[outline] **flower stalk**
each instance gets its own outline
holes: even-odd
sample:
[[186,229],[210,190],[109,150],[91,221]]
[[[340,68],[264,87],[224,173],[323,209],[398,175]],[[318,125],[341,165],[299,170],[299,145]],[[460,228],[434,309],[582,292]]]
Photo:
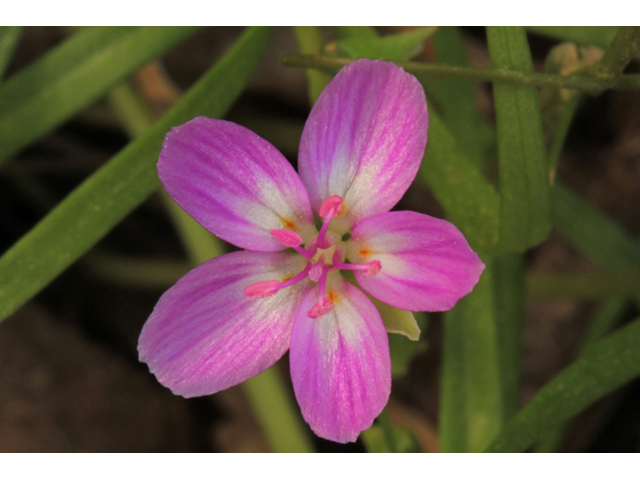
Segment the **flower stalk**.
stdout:
[[[592,94],[597,94],[606,89],[621,90],[635,90],[640,89],[640,74],[631,74],[623,75],[613,78],[596,78],[584,76],[566,76],[536,72],[526,73],[495,69],[456,66],[416,62],[397,62],[406,71],[418,77],[444,77],[465,78],[480,81],[500,82],[539,87],[550,86],[573,89]],[[286,53],[281,57],[283,64],[292,67],[312,68],[327,72],[334,72],[356,59],[315,54]]]

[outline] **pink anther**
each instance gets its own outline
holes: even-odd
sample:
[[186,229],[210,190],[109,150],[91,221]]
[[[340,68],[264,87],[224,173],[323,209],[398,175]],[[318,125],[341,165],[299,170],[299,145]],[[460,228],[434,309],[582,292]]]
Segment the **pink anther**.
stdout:
[[368,268],[364,271],[366,275],[375,275],[382,269],[380,261],[376,260],[374,260],[363,265]]
[[247,286],[244,290],[244,295],[249,298],[264,298],[273,295],[279,291],[281,287],[281,282],[274,280],[269,280],[265,281],[259,282]]
[[336,195],[332,195],[325,200],[321,206],[319,212],[321,217],[324,217],[324,221],[317,238],[317,242],[318,248],[328,248],[329,246],[325,241],[327,231],[332,218],[340,212],[342,211],[342,197]]
[[270,232],[279,242],[286,246],[291,247],[299,246],[302,242],[302,239],[300,235],[290,230],[282,229],[275,229]]
[[335,210],[332,216],[342,211],[342,198],[338,195],[332,195],[327,198],[322,204],[319,211],[319,215],[324,218],[331,210]]
[[298,233],[289,230],[283,229],[275,229],[270,232],[280,243],[288,247],[292,248],[297,252],[309,259],[313,258],[315,254],[315,248],[310,251],[300,246],[302,239]]
[[306,266],[301,272],[289,279],[281,282],[276,280],[269,280],[255,283],[248,286],[244,289],[244,295],[250,298],[264,298],[275,294],[281,289],[291,286],[307,278],[309,272],[311,268],[310,262],[307,262]]
[[313,318],[317,318],[326,314],[330,312],[333,306],[333,304],[330,300],[323,296],[307,313],[308,317]]

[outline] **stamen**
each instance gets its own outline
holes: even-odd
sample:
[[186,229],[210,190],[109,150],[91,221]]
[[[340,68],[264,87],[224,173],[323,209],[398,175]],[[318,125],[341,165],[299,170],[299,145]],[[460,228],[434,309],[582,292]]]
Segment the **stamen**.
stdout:
[[318,248],[329,248],[329,245],[325,245],[325,237],[332,218],[342,211],[342,197],[336,195],[332,195],[325,200],[321,206],[319,213],[321,217],[324,217],[324,221],[317,238],[317,242]]
[[285,288],[293,285],[305,279],[308,275],[311,266],[309,262],[308,261],[304,269],[298,274],[290,279],[285,281],[281,283],[280,288]]
[[298,233],[283,229],[275,229],[270,232],[279,242],[288,247],[292,248],[297,252],[309,259],[313,258],[315,252],[311,251],[299,246],[303,240]]
[[313,318],[317,318],[326,314],[330,312],[334,304],[329,300],[323,296],[320,301],[313,306],[307,313],[308,317]]
[[342,212],[342,198],[338,195],[332,195],[327,198],[320,207],[319,214],[321,217],[325,217],[331,209],[337,209],[336,214]]
[[269,280],[255,283],[248,286],[244,289],[244,295],[250,298],[264,298],[275,294],[280,290],[295,284],[301,281],[307,277],[311,266],[309,262],[308,262],[305,268],[297,275],[285,281],[281,282],[277,280]]
[[281,282],[274,280],[264,281],[255,283],[248,286],[244,289],[244,295],[249,298],[264,298],[273,295],[279,291]]
[[329,299],[325,297],[326,287],[326,280],[327,274],[330,268],[329,264],[322,267],[322,272],[318,282],[319,290],[319,301],[306,313],[311,318],[317,318],[326,314],[332,309],[333,303]]
[[289,230],[283,229],[275,229],[270,232],[279,242],[286,246],[292,247],[301,245],[302,240],[301,236],[295,232]]
[[348,264],[334,260],[333,265],[337,268],[343,270],[359,270],[363,271],[367,275],[374,275],[378,273],[381,269],[381,265],[380,261],[376,260],[371,261],[365,264]]

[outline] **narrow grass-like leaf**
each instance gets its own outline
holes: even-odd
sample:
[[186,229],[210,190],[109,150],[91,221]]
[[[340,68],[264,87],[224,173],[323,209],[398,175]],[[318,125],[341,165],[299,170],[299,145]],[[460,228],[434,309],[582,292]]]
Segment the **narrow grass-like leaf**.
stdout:
[[583,96],[578,94],[562,104],[555,128],[552,134],[549,147],[548,167],[549,169],[549,178],[552,185],[555,183],[555,173],[560,156],[573,119]]
[[146,133],[127,147],[77,188],[47,216],[0,258],[0,319],[4,319],[37,293],[83,254],[156,189],[159,183],[155,167],[164,135],[173,126],[178,125],[198,115],[222,117],[239,95],[259,61],[267,40],[269,28],[255,27],[246,30],[236,43],[167,114]]
[[[606,336],[614,327],[619,320],[622,313],[627,304],[627,300],[622,297],[614,297],[604,302],[595,315],[581,343],[579,351],[580,354],[585,352],[594,344]],[[535,451],[539,453],[557,452],[560,448],[565,435],[566,424],[562,424],[546,437],[541,443],[536,446]]]
[[[457,140],[460,147],[471,162],[479,168],[484,167],[484,149],[488,143],[487,138],[491,129],[481,118],[478,110],[474,84],[471,80],[459,78],[447,78],[438,80],[438,102],[444,120]],[[439,27],[433,38],[433,42],[439,63],[467,67],[466,53],[462,35],[458,27]]]
[[[500,186],[500,245],[503,250],[523,251],[545,240],[550,230],[549,199],[549,182],[540,109],[536,88],[494,83],[494,99],[496,112]],[[487,27],[487,36],[493,68],[530,73],[534,70],[524,27]]]
[[493,261],[484,258],[487,267],[474,290],[460,301],[451,311],[445,312],[443,365],[440,404],[440,428],[441,448],[443,452],[477,452],[485,448],[500,431],[504,422],[504,398],[502,390],[498,327],[494,299]]
[[558,182],[552,190],[552,210],[555,229],[585,255],[597,262],[606,269],[612,272],[627,272],[640,269],[640,245],[614,221],[603,213],[596,210],[568,187],[563,185]]
[[486,252],[495,249],[498,241],[499,229],[499,197],[492,185],[487,181],[478,168],[467,159],[450,131],[436,112],[431,110],[430,115],[429,138],[424,159],[420,168],[420,173],[426,181],[436,197],[447,213],[447,218],[457,226],[465,235],[471,246],[476,250]]
[[578,414],[594,403],[638,376],[640,371],[640,318],[606,337],[589,348],[576,360],[559,374],[538,392],[531,401],[507,426],[488,448],[488,452],[522,452],[529,448],[557,425]]
[[0,79],[2,78],[6,68],[18,43],[23,27],[15,26],[0,26]]
[[[316,26],[297,26],[293,27],[300,52],[307,54],[321,53],[324,46],[324,40],[320,28]],[[332,79],[332,75],[312,69],[307,69],[307,75],[310,104],[313,105],[328,83]]]
[[196,31],[195,27],[95,27],[82,30],[34,64],[13,76],[0,86],[0,163],[96,100],[111,87],[145,63],[166,51]]

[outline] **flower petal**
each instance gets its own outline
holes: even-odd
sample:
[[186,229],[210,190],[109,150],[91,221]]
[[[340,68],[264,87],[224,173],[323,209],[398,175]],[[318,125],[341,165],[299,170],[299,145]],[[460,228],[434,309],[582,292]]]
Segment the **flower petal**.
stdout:
[[279,151],[268,142],[246,128],[228,121],[197,117],[183,125],[174,128],[166,135],[158,164],[158,174],[167,192],[181,207],[209,231],[241,248],[263,251],[278,251],[284,248],[271,234],[271,230],[284,228],[298,232],[306,241],[315,230],[307,193],[296,172]]
[[302,298],[311,289],[311,281],[305,280],[266,298],[250,299],[243,295],[244,288],[253,283],[275,279],[279,280],[297,274],[305,267],[306,260],[297,254],[240,251],[224,255],[205,262],[185,275],[162,296],[141,332],[138,349],[141,361],[146,362],[160,383],[171,389],[173,393],[188,397],[211,394],[237,384],[258,374],[277,361],[288,349],[292,325]]
[[297,315],[292,332],[290,352],[291,375],[296,396],[304,417],[316,434],[324,438],[342,443],[356,440],[360,432],[370,427],[388,401],[391,384],[391,367],[388,338],[378,311],[364,293],[335,273],[330,276],[328,294],[334,305],[330,312],[317,318],[311,318],[306,314],[318,300],[318,287],[311,290],[303,300]]
[[369,218],[356,225],[347,246],[347,258],[353,263],[366,263],[373,260],[380,261],[382,268],[376,275],[367,275],[360,271],[355,271],[355,277],[362,288],[376,298],[397,308],[414,311],[444,311],[453,308],[457,301],[473,289],[485,267],[479,257],[469,246],[462,233],[452,223],[415,212],[401,211],[383,213]]
[[301,140],[299,159],[300,176],[307,189],[313,210],[318,213],[323,201],[331,195],[338,195],[344,198],[344,209],[332,228],[346,231],[357,221],[372,215],[390,210],[399,200],[414,179],[425,151],[429,119],[424,91],[417,79],[392,63],[362,59],[345,66],[328,85],[315,104],[305,125]]

